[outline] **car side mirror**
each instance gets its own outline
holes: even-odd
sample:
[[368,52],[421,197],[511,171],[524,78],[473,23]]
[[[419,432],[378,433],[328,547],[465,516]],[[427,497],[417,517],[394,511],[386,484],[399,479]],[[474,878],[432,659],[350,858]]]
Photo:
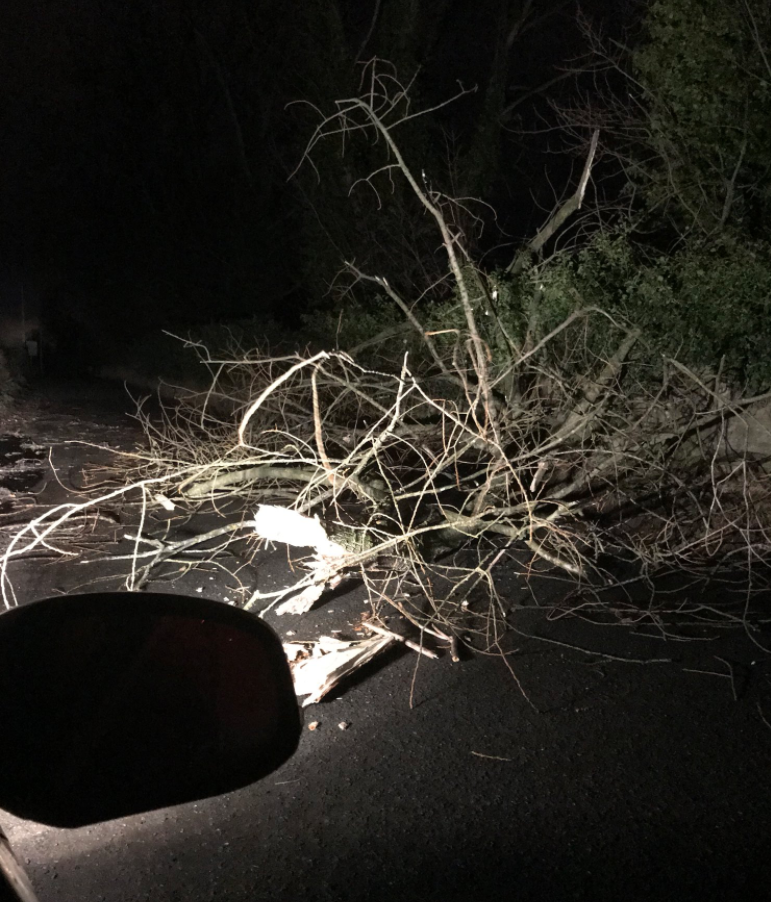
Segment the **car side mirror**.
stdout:
[[262,620],[242,610],[213,601],[164,594],[100,593],[52,598],[13,609],[0,615],[0,806],[15,815],[59,827],[76,827],[217,795],[246,786],[275,770],[297,750],[302,724],[290,671],[280,640]]

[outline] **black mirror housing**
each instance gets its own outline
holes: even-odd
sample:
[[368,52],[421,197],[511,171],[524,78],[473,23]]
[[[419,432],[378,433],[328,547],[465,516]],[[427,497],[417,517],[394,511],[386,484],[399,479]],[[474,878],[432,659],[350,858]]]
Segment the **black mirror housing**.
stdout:
[[279,639],[262,620],[244,611],[214,601],[163,594],[97,593],[53,598],[16,608],[0,615],[0,806],[17,816],[60,827],[75,827],[195,800],[241,788],[269,774],[290,757],[298,746],[302,722],[289,667]]

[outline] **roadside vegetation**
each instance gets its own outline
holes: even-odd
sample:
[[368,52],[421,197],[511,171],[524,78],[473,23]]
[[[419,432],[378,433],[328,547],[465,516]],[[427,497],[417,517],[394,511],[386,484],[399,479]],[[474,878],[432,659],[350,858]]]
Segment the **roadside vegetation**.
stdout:
[[[436,147],[446,109],[476,96],[462,87],[439,104],[422,100],[407,46],[388,63],[376,58],[358,67],[356,92],[335,95],[334,67],[307,108],[306,140],[291,175],[305,209],[303,284],[318,288],[295,329],[278,328],[270,345],[260,321],[191,332],[175,341],[198,374],[197,383],[157,421],[146,416],[147,452],[123,461],[130,478],[110,493],[49,512],[18,535],[4,563],[53,535],[69,517],[116,494],[139,494],[143,512],[159,506],[184,516],[201,505],[238,500],[248,517],[239,527],[269,540],[254,512],[282,508],[319,521],[330,544],[311,542],[316,553],[291,585],[243,599],[249,609],[302,613],[343,578],[355,575],[367,585],[375,619],[395,608],[421,629],[494,651],[511,618],[511,602],[499,588],[501,574],[557,573],[567,584],[560,613],[665,632],[686,625],[739,626],[761,645],[771,539],[771,415],[771,179],[770,175],[771,11],[749,0],[664,0],[649,5],[634,45],[608,44],[587,29],[587,55],[572,100],[554,99],[542,124],[557,135],[574,169],[535,231],[503,252],[484,253],[495,213],[481,201],[501,170],[502,127],[516,128],[505,90],[507,50],[518,37],[516,20],[501,35],[469,140],[440,161]],[[655,580],[667,575],[741,586],[717,604],[654,594]],[[140,588],[160,565],[191,546],[171,542],[148,549],[139,536],[128,585]]]

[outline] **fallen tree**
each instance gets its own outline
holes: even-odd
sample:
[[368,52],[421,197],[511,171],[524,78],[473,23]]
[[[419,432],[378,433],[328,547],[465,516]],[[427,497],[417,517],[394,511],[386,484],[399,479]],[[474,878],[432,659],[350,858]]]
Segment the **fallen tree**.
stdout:
[[[332,350],[276,357],[268,351],[234,347],[225,355],[188,341],[211,373],[211,388],[165,410],[161,423],[144,418],[148,450],[132,459],[133,472],[120,493],[140,492],[143,503],[186,513],[202,504],[236,498],[254,517],[203,538],[224,538],[242,528],[264,540],[285,541],[264,525],[271,509],[301,515],[316,539],[290,543],[316,549],[297,581],[270,593],[251,592],[246,608],[302,614],[342,579],[353,574],[365,582],[375,613],[393,606],[420,630],[438,630],[440,636],[477,635],[485,649],[495,649],[512,605],[498,590],[499,573],[555,569],[573,584],[561,610],[600,619],[659,627],[667,621],[742,626],[753,636],[763,621],[745,593],[765,589],[769,548],[769,480],[764,461],[736,443],[743,424],[771,395],[742,398],[728,390],[718,374],[696,373],[675,359],[655,355],[637,325],[573,296],[566,298],[566,314],[555,324],[542,314],[538,283],[544,242],[582,203],[598,139],[593,135],[579,186],[505,273],[487,274],[470,260],[456,213],[462,205],[419,179],[399,149],[397,129],[414,114],[400,85],[372,65],[367,93],[337,103],[335,113],[322,119],[305,152],[308,161],[319,143],[334,137],[373,139],[385,148],[385,164],[364,180],[377,191],[380,179],[405,178],[423,212],[434,220],[449,272],[444,283],[405,299],[383,274],[361,272],[352,261],[344,266],[351,285],[368,286],[403,315],[408,331],[373,336],[361,352]],[[667,599],[641,602],[625,590],[665,572],[712,578],[741,569],[745,594],[715,606]],[[17,535],[3,559],[3,591],[7,593],[7,563],[50,539],[68,518],[107,495],[45,514]],[[136,588],[148,580],[155,566],[190,549],[197,540],[151,544],[140,528],[135,541],[129,585]]]

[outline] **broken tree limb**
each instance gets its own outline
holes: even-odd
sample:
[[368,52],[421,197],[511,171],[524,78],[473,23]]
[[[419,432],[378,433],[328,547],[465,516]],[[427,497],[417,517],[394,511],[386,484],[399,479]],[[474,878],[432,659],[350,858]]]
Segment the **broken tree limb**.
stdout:
[[640,337],[641,333],[639,329],[629,329],[625,338],[589,388],[584,393],[583,397],[568,415],[562,425],[556,431],[554,435],[535,450],[539,456],[554,449],[582,430],[588,430],[597,418],[603,403],[602,394],[607,391],[618,375],[625,360],[634,345]]
[[271,465],[260,465],[238,469],[228,469],[222,466],[215,475],[203,480],[200,473],[194,474],[179,486],[178,493],[189,499],[201,499],[221,490],[246,487],[256,482],[266,480],[281,480],[289,482],[311,482],[319,478],[319,470],[315,467],[286,467]]
[[599,128],[593,133],[587,158],[578,186],[574,194],[561,205],[523,250],[518,253],[506,269],[507,274],[516,274],[521,272],[530,258],[538,256],[549,239],[563,226],[567,219],[581,208],[597,149],[599,134]]
[[435,652],[386,628],[373,623],[367,622],[365,625],[367,629],[386,637],[389,637],[403,644],[414,651],[430,659],[435,660],[439,660],[439,655]]

